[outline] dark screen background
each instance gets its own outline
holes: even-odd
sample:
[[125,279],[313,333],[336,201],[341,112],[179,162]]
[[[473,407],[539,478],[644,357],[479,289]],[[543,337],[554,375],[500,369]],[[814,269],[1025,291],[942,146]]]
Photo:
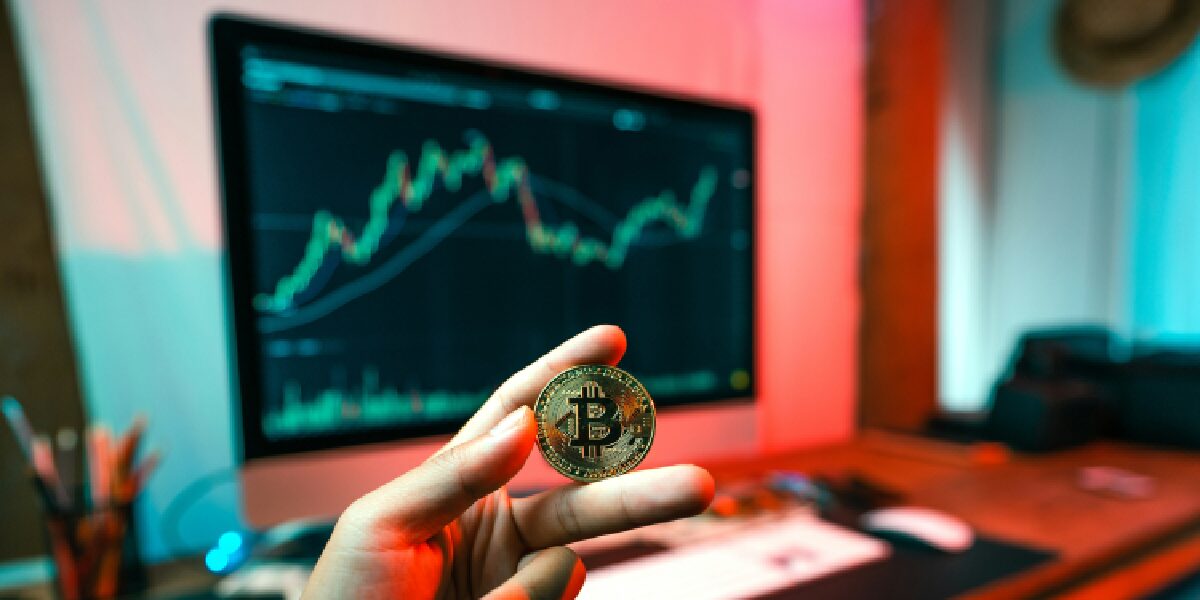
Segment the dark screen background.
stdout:
[[[259,425],[268,445],[302,440],[346,443],[446,431],[462,423],[503,379],[568,337],[598,322],[621,325],[630,341],[622,366],[644,382],[658,406],[749,396],[752,389],[751,128],[745,113],[699,106],[687,109],[646,96],[565,85],[561,88],[459,71],[355,61],[348,57],[268,46],[245,49],[244,110],[248,186],[249,256],[231,258],[251,261],[253,295],[261,299],[298,266],[314,236],[314,214],[321,210],[340,218],[351,235],[359,236],[370,216],[370,195],[386,174],[388,156],[400,149],[415,166],[430,140],[448,152],[465,150],[478,135],[488,139],[498,161],[516,157],[525,163],[541,223],[553,227],[572,222],[581,236],[611,243],[614,229],[650,198],[669,190],[685,211],[704,168],[717,174],[698,235],[688,238],[662,220],[651,220],[637,233],[621,265],[584,264],[532,249],[516,193],[494,200],[479,174],[467,174],[456,192],[439,181],[418,211],[393,204],[380,249],[361,265],[348,263],[337,244],[324,252],[312,280],[283,305],[255,309],[257,336],[251,345],[260,370]],[[436,94],[422,92],[421,82],[436,86]]]

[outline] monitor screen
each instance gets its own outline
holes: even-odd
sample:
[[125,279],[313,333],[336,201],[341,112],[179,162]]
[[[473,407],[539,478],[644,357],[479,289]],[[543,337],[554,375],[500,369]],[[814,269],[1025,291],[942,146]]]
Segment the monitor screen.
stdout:
[[211,26],[223,190],[226,258],[244,458],[443,433],[459,427],[506,377],[560,342],[593,324],[612,323],[625,329],[630,343],[622,366],[643,382],[659,407],[753,397],[753,117],[748,110],[310,32],[220,17]]

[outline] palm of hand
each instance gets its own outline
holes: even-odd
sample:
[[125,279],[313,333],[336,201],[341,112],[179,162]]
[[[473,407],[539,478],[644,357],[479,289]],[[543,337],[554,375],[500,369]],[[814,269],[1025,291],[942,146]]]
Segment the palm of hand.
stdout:
[[[514,576],[523,557],[531,551],[515,525],[511,501],[505,489],[501,489],[479,500],[459,518],[454,520],[431,538],[422,542],[410,543],[402,533],[386,529],[360,533],[366,537],[358,545],[368,559],[361,562],[366,569],[359,573],[359,591],[365,595],[393,598],[420,598],[465,599],[481,597]],[[568,567],[574,568],[574,554],[566,554],[556,560],[569,559]],[[570,581],[556,581],[552,587],[566,588]]]
[[433,541],[440,547],[442,560],[450,565],[444,580],[442,598],[477,598],[498,587],[514,575],[522,558],[531,551],[516,528],[510,498],[504,488],[477,502],[461,517],[442,530]]

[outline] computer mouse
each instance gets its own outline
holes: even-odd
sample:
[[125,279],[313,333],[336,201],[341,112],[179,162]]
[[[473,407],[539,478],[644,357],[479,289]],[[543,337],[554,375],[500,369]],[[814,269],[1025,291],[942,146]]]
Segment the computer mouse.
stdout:
[[861,516],[861,525],[867,531],[886,538],[897,538],[919,542],[929,547],[949,553],[956,553],[964,551],[971,547],[974,537],[972,529],[963,521],[949,514],[928,508],[908,506],[882,508],[870,511]]

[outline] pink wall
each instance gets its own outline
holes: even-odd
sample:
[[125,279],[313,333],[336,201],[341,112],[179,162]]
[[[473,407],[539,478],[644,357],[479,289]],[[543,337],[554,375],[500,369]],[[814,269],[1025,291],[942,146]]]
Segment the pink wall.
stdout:
[[864,20],[859,2],[764,0],[759,17],[760,77],[754,100],[760,114],[759,283],[759,378],[762,394],[760,428],[764,449],[769,451],[849,438],[854,426],[859,297],[857,277],[861,202]]
[[[218,206],[204,26],[211,11],[225,10],[747,104],[758,109],[760,133],[758,231],[760,267],[759,427],[761,446],[768,451],[847,438],[853,431],[858,299],[856,280],[860,202],[863,17],[860,2],[817,0],[614,0],[590,3],[543,0],[338,1],[50,2],[15,0],[12,4],[27,69],[86,393],[92,414],[122,422],[131,411],[153,404],[152,419],[176,456],[207,455],[213,465],[166,464],[150,494],[162,504],[202,468],[219,468],[230,454],[212,450],[213,435],[226,438],[228,389],[222,360],[195,360],[197,356],[221,357]],[[109,256],[124,261],[101,276],[88,260]],[[160,403],[161,393],[186,390],[174,403]],[[169,431],[171,422],[189,423],[190,430]],[[140,364],[157,365],[153,370],[128,368]],[[125,324],[115,336],[112,322]]]

